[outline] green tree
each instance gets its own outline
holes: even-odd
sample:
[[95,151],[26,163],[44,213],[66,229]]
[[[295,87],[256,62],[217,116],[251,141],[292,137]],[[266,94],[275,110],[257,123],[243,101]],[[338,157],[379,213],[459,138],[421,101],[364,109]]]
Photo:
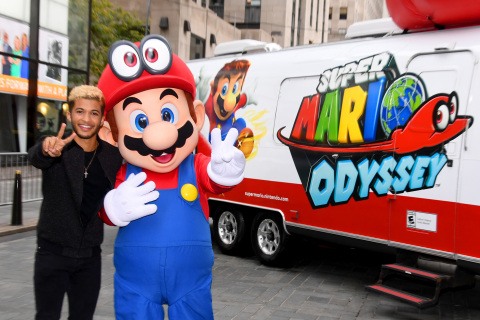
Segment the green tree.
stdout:
[[92,83],[96,84],[101,74],[108,62],[108,52],[110,47],[115,41],[122,40],[128,40],[134,42],[140,41],[145,35],[145,21],[140,20],[136,14],[131,12],[127,12],[121,8],[113,4],[108,0],[92,0],[91,44],[90,59],[91,59],[90,70],[90,78]]
[[69,67],[84,71],[84,72],[75,73],[74,71],[70,70],[68,74],[68,87],[73,88],[74,86],[83,84],[87,82],[85,71],[87,71],[88,45],[89,26],[88,22],[89,6],[88,8],[89,0],[69,0],[68,34],[69,40]]

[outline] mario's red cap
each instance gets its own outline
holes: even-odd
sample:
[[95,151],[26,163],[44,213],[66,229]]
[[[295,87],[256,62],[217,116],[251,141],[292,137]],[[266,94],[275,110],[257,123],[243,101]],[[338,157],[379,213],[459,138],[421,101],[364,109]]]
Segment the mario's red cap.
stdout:
[[[148,67],[144,68],[140,75],[126,81],[120,79],[112,69],[111,64],[112,56],[110,52],[109,63],[104,70],[98,82],[98,87],[103,93],[105,97],[105,113],[112,109],[118,103],[128,97],[136,93],[156,88],[172,88],[181,89],[189,93],[195,98],[196,87],[193,75],[187,65],[175,54],[171,53],[171,65],[165,68],[167,71],[161,74],[154,74],[150,73]],[[144,59],[139,53],[139,60]],[[135,45],[141,48],[137,42]],[[141,60],[139,63],[143,63]]]

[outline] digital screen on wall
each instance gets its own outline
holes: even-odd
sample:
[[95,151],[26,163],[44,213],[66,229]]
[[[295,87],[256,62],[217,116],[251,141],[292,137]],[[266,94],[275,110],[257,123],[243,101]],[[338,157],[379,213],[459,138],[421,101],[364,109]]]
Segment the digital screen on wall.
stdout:
[[[28,24],[20,22],[0,16],[0,51],[15,54],[20,56],[29,57],[29,41],[30,37],[29,33],[30,29]],[[2,68],[0,74],[0,92],[22,95],[28,95],[28,60],[18,59],[1,55]],[[63,68],[40,64],[38,71],[38,97],[66,101],[67,95],[68,71]],[[39,30],[39,59],[42,61],[65,66],[68,66],[68,38],[64,35],[41,29]]]

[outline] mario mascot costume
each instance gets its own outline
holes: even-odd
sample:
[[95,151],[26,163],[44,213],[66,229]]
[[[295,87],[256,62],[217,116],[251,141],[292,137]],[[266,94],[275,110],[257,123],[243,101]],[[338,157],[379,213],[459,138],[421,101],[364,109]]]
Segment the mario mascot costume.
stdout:
[[211,288],[212,278],[213,254],[209,224],[206,191],[216,194],[226,192],[242,181],[246,162],[243,153],[233,146],[238,134],[237,130],[231,130],[223,142],[219,130],[213,133],[211,158],[201,154],[193,154],[205,117],[205,110],[201,101],[194,101],[196,88],[193,76],[186,64],[172,52],[168,42],[160,35],[148,35],[139,43],[118,40],[109,50],[109,61],[98,83],[105,96],[107,117],[113,136],[126,163],[118,172],[116,188],[110,191],[105,198],[102,218],[106,223],[120,227],[115,243],[114,260],[116,271],[114,279],[115,293],[115,311],[117,319],[164,319],[163,305],[167,303],[169,320],[213,319]]

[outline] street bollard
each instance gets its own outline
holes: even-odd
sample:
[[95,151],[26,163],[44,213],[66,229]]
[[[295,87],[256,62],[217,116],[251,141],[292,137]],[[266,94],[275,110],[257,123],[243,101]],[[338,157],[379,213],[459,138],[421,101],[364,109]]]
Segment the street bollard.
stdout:
[[15,176],[13,195],[12,215],[11,224],[13,226],[22,225],[22,194],[21,175],[21,171],[16,169]]

